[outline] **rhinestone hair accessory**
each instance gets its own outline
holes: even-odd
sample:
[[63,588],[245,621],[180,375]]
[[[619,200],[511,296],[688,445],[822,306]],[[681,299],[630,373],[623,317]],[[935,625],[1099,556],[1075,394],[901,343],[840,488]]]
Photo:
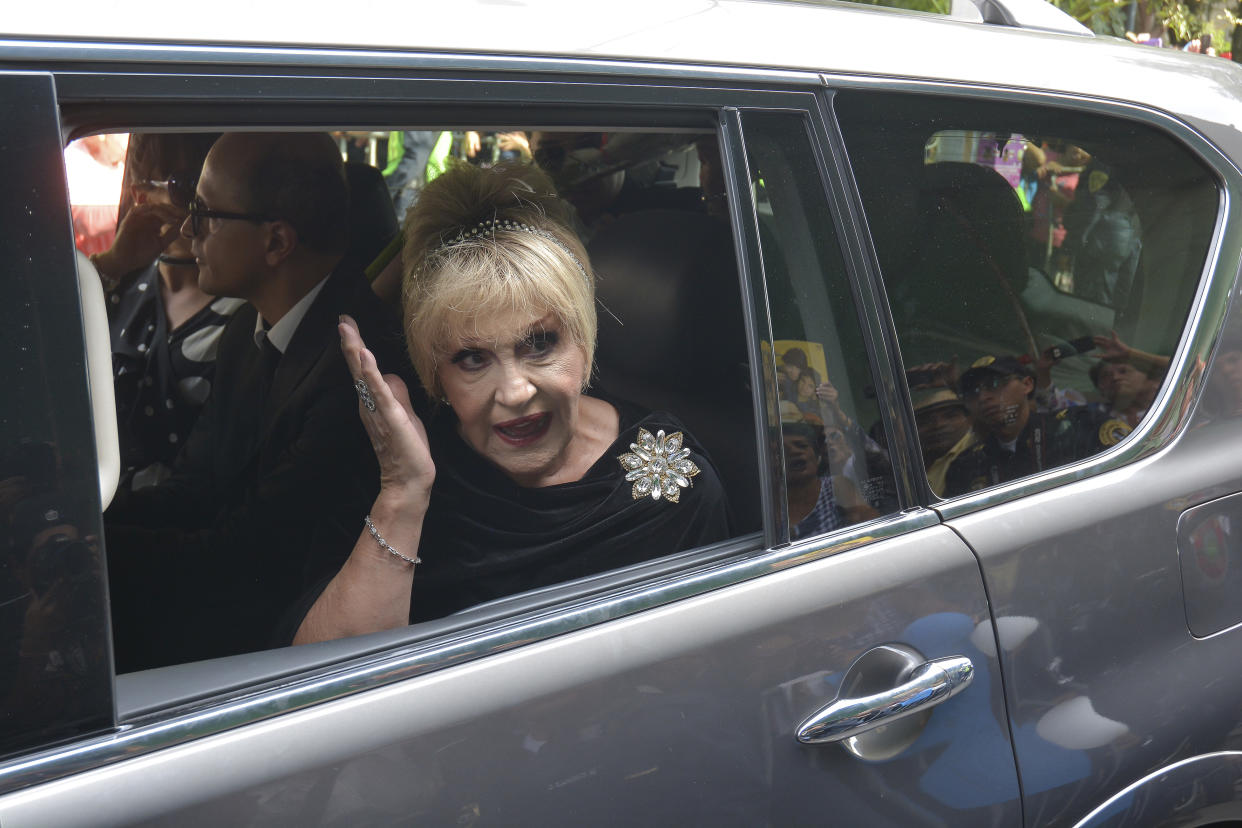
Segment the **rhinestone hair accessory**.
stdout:
[[632,497],[636,500],[646,497],[658,501],[662,498],[674,503],[679,502],[681,489],[693,486],[692,478],[700,473],[699,467],[690,459],[691,451],[682,447],[683,433],[677,432],[666,436],[664,430],[658,430],[656,436],[640,426],[636,442],[630,445],[631,452],[616,458],[626,472],[625,479],[633,482]]
[[434,253],[440,253],[463,243],[468,242],[490,233],[494,236],[497,231],[510,231],[530,233],[550,241],[572,260],[586,282],[590,281],[583,264],[567,245],[550,232],[528,224],[507,219],[498,219],[494,218],[480,222],[468,229],[463,228],[456,236],[436,248]]

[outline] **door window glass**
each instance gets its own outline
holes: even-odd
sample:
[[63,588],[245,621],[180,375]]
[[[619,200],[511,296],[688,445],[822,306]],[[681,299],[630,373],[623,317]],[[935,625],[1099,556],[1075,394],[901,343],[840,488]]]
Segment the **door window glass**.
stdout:
[[[712,132],[532,130],[518,124],[500,132],[372,130],[217,137],[218,133],[134,132],[123,158],[117,241],[93,257],[108,293],[123,464],[120,491],[105,517],[117,668],[124,673],[289,644],[347,560],[423,560],[405,573],[404,608],[374,627],[341,624],[295,640],[322,640],[429,621],[494,601],[731,540],[760,527],[753,411],[741,294],[715,136]],[[379,380],[358,392],[341,354],[338,314],[352,315],[382,372],[402,376],[428,433],[436,479],[420,535],[403,542],[397,517],[373,509],[381,477],[365,425]],[[249,277],[254,243],[283,232],[318,270],[300,281],[302,309],[276,307]],[[422,323],[401,325],[401,279],[416,268],[420,278],[440,280],[417,296]],[[463,287],[449,278],[501,247],[512,259],[492,260]],[[288,164],[261,154],[288,143]],[[578,464],[571,479],[558,476],[566,457]],[[293,264],[267,274],[273,280],[289,278]],[[500,385],[519,368],[524,382]],[[566,450],[589,441],[589,456]],[[466,251],[454,267],[435,264]]]
[[807,121],[799,115],[751,114],[744,116],[743,123],[773,329],[773,341],[765,344],[765,365],[774,369],[769,391],[776,395],[781,416],[780,437],[784,451],[790,531],[796,540],[880,516],[897,508],[897,497],[853,294],[821,177],[811,147]]
[[907,96],[840,93],[836,105],[883,274],[912,393],[925,464],[932,489],[941,496],[961,495],[1086,458],[1117,444],[1142,422],[1156,397],[1181,334],[1205,260],[1220,198],[1209,170],[1163,133],[1132,122],[1052,109]]

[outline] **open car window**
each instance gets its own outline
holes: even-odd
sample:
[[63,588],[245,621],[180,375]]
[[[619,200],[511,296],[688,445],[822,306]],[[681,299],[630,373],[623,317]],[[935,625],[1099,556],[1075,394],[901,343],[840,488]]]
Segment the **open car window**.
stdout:
[[[104,518],[116,655],[124,711],[157,708],[166,689],[141,680],[139,671],[267,650],[270,665],[300,663],[269,650],[289,643],[300,619],[355,546],[378,482],[372,454],[359,425],[357,397],[347,376],[340,377],[330,406],[309,405],[295,421],[281,423],[282,405],[297,407],[300,384],[320,369],[286,377],[289,355],[308,348],[321,360],[337,359],[336,313],[313,336],[300,330],[278,361],[266,390],[290,400],[254,402],[247,390],[264,320],[226,286],[184,312],[169,297],[188,282],[168,279],[167,267],[210,267],[205,241],[213,231],[259,229],[268,217],[196,184],[196,164],[217,133],[135,132],[83,138],[65,152],[96,163],[97,209],[75,208],[78,247],[104,265],[118,226],[156,204],[173,206],[179,225],[195,201],[178,247],[136,269],[105,273],[123,461],[121,491]],[[551,179],[597,276],[598,343],[587,393],[617,408],[623,430],[657,411],[652,427],[673,422],[698,470],[660,500],[641,487],[665,477],[628,442],[604,453],[597,465],[624,479],[623,455],[638,455],[648,475],[626,480],[616,499],[695,514],[695,497],[715,496],[715,506],[690,521],[665,548],[623,540],[634,525],[606,524],[620,539],[607,556],[585,540],[575,555],[568,545],[495,578],[488,590],[468,589],[452,600],[429,594],[415,619],[444,630],[503,616],[514,607],[538,605],[569,581],[582,586],[559,597],[587,594],[619,569],[624,579],[728,552],[761,527],[750,361],[734,247],[715,136],[710,128],[585,131],[518,125],[484,131],[461,128],[331,130],[349,179],[348,244],[340,266],[370,282],[370,305],[390,313],[391,327],[363,331],[387,370],[418,385],[401,340],[401,220],[423,189],[453,167],[536,166]],[[586,539],[607,513],[576,514],[556,506]],[[422,400],[427,423],[455,414],[433,400]],[[343,644],[318,648],[328,661],[352,650]],[[261,662],[257,656],[239,661],[239,675]],[[259,435],[252,444],[237,442],[246,428]],[[446,595],[454,588],[449,577],[435,583]],[[464,501],[453,507],[467,514],[478,505]],[[455,467],[443,466],[437,477],[450,478]],[[208,279],[223,280],[222,265]]]

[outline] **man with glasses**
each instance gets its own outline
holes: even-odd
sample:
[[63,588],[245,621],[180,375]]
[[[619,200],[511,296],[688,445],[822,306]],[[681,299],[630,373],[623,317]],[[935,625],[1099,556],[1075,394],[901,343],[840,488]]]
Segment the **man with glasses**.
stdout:
[[1035,401],[1036,382],[1033,368],[1021,359],[1011,356],[986,356],[976,361],[961,377],[960,390],[979,441],[956,458],[948,468],[945,485],[945,496],[954,496],[1000,484],[1090,456],[1117,442],[1129,432],[1129,428],[1120,429],[1089,406],[1079,406],[1053,411],[1038,410]]
[[224,134],[210,150],[181,231],[198,266],[200,288],[208,294],[246,299],[219,339],[215,384],[203,413],[177,459],[172,477],[156,490],[133,492],[109,509],[107,537],[118,670],[125,671],[270,647],[282,612],[318,578],[335,573],[352,547],[378,486],[378,467],[357,413],[358,401],[339,346],[338,316],[350,313],[358,322],[382,367],[396,371],[405,363],[398,322],[379,301],[361,273],[337,267],[347,247],[348,193],[340,152],[327,134]]

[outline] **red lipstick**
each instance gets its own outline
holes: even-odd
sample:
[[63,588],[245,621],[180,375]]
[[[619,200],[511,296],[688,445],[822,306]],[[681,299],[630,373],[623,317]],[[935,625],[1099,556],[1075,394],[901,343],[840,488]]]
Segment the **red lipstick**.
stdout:
[[515,446],[525,446],[538,441],[548,432],[551,420],[551,414],[547,412],[536,414],[499,423],[493,426],[493,430],[505,443]]

